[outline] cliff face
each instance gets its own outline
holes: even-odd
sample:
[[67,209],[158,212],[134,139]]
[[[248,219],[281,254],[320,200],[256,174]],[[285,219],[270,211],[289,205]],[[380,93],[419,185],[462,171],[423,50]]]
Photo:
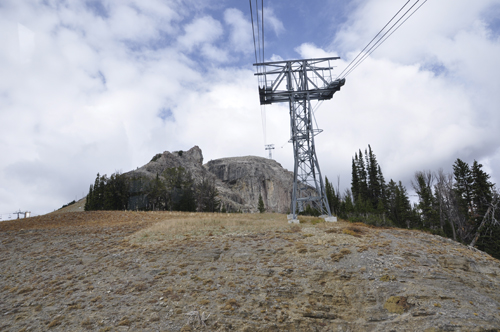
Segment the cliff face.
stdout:
[[151,162],[126,174],[135,175],[142,175],[152,178],[169,168],[178,167],[183,167],[191,173],[195,181],[200,182],[203,178],[214,182],[219,194],[219,198],[228,211],[257,212],[258,199],[261,194],[268,212],[287,213],[290,209],[292,184],[293,186],[293,173],[286,170],[276,161],[260,157],[251,156],[216,159],[204,164],[202,150],[196,146],[187,151],[165,152],[156,156]]
[[291,199],[291,191],[293,183],[293,173],[286,170],[276,161],[260,157],[249,156],[245,157],[225,158],[211,161],[204,166],[208,171],[216,177],[219,190],[224,197],[227,192],[230,205],[234,201],[242,211],[256,212],[258,203],[259,195],[261,195],[268,211],[283,213],[289,211]]

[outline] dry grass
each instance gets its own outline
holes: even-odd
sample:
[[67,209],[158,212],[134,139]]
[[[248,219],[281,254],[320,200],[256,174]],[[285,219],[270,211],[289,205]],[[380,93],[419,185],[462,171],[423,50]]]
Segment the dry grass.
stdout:
[[157,221],[170,212],[145,212],[123,211],[91,211],[87,212],[74,212],[51,214],[29,218],[16,220],[12,220],[0,222],[0,232],[9,231],[17,231],[35,229],[52,229],[69,228],[73,229],[76,227],[83,229],[93,227],[135,225],[145,223],[149,223]]
[[228,234],[233,235],[280,230],[288,226],[287,220],[285,215],[268,213],[260,214],[236,214],[204,213],[191,213],[174,212],[170,213],[164,213],[161,220],[147,228],[141,230],[130,236],[130,241],[144,243],[166,240],[191,238],[201,236],[218,236]]
[[336,262],[340,261],[342,258],[350,254],[351,252],[349,249],[345,248],[344,248],[339,251],[341,252],[331,254],[331,256],[330,256],[333,261]]
[[357,237],[361,237],[365,232],[362,228],[356,225],[351,225],[346,228],[343,229],[342,233],[345,234],[351,235]]

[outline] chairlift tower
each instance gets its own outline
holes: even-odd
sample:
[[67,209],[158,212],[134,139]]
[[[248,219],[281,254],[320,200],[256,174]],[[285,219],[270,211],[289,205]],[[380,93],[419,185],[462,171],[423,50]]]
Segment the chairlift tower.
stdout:
[[266,146],[265,144],[265,149],[269,151],[269,159],[272,159],[272,150],[275,149],[275,145],[273,144],[267,144]]
[[322,130],[314,127],[311,100],[329,100],[345,83],[345,79],[333,79],[331,62],[341,58],[337,57],[322,58],[256,63],[259,88],[260,104],[263,105],[281,102],[288,102],[289,104],[291,142],[293,143],[294,157],[294,180],[292,194],[291,208],[293,220],[297,219],[297,209],[302,212],[308,205],[319,210],[321,214],[331,216],[330,208],[327,200],[326,193],[315,149],[314,139]]

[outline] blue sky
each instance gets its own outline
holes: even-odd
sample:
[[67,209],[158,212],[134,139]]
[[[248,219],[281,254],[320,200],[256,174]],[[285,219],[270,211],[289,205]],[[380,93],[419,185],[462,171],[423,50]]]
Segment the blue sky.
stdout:
[[[81,1],[46,0],[42,1],[5,0],[0,5],[0,154],[0,214],[27,209],[36,214],[49,212],[85,194],[97,173],[125,172],[145,164],[158,152],[186,150],[197,144],[203,150],[205,161],[222,157],[252,155],[266,156],[264,144],[275,144],[274,158],[288,169],[293,169],[293,156],[289,138],[288,105],[266,105],[265,142],[253,63],[255,59],[248,1],[167,0]],[[386,180],[401,180],[408,187],[415,171],[444,169],[447,173],[456,159],[481,162],[496,182],[500,181],[500,111],[500,66],[500,0],[461,1],[429,1],[360,66],[347,77],[346,85],[329,101],[324,102],[315,114],[323,133],[316,138],[318,156],[323,174],[336,181],[339,175],[341,188],[349,188],[351,159],[355,152],[370,145],[377,156]],[[406,1],[401,0],[311,1],[264,1],[266,60],[317,57],[340,54],[337,70],[341,71]]]

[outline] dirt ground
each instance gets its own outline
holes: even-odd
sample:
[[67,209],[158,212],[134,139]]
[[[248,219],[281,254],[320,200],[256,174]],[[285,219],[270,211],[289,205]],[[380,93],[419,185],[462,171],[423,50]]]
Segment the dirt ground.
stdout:
[[207,214],[164,212],[61,212],[48,215],[0,223],[0,331],[500,331],[500,262],[486,254],[442,238],[421,232],[396,229],[382,229],[344,222],[325,223],[316,218],[303,218],[301,225],[289,225],[284,214]]

